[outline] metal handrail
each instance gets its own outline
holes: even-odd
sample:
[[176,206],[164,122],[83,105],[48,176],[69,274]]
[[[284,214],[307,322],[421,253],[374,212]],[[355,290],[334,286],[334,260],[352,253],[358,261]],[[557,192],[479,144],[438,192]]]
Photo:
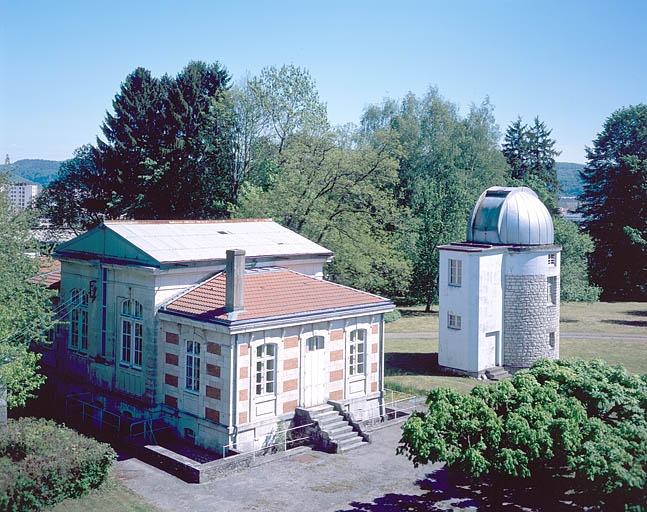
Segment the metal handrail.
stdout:
[[[300,429],[305,429],[306,427],[315,426],[314,422],[282,430],[275,433],[275,438],[283,434],[283,442],[270,444],[257,449],[241,452],[247,454],[251,453],[254,458],[256,453],[256,452],[263,451],[276,447],[282,447],[286,452],[288,443],[292,444],[304,440],[310,439],[310,436],[305,436],[294,439],[288,439],[288,432]],[[222,447],[223,453],[222,457],[225,458],[227,451],[238,444],[236,441]],[[254,439],[255,444],[259,439]]]

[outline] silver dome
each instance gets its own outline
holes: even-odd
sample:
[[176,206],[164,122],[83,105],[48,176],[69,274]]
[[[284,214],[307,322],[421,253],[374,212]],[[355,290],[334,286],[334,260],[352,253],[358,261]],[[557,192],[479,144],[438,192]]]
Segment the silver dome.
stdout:
[[547,209],[534,191],[526,187],[491,187],[482,193],[472,211],[467,230],[467,242],[510,245],[545,245],[554,243],[554,229],[552,219]]

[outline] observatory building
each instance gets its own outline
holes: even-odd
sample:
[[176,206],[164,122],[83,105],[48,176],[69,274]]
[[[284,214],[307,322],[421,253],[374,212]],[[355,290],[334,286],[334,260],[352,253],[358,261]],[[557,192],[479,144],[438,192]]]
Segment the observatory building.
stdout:
[[534,191],[525,187],[492,187],[482,193],[472,211],[467,228],[467,242],[440,246],[439,309],[439,347],[438,354],[440,367],[456,373],[479,377],[496,375],[502,368],[512,372],[530,366],[539,358],[557,359],[559,355],[560,279],[560,260],[561,246],[554,245],[554,230],[551,216]]

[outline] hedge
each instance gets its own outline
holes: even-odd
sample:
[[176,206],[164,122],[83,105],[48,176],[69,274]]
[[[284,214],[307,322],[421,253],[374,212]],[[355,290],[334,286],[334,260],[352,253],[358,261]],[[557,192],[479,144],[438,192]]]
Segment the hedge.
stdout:
[[44,507],[49,507],[67,498],[80,496],[97,487],[104,481],[116,457],[114,450],[108,445],[82,435],[68,428],[49,420],[30,418],[23,418],[16,420],[9,420],[7,425],[0,426],[0,511],[21,511],[38,510]]

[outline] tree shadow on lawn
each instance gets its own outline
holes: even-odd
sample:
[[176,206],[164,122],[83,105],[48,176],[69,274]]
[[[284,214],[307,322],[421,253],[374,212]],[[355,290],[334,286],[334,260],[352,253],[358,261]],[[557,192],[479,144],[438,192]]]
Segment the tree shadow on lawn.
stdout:
[[438,353],[410,353],[388,352],[384,354],[385,360],[385,376],[410,375],[433,375],[435,376],[446,375],[440,371],[438,364]]
[[545,482],[532,480],[532,487],[527,481],[514,484],[504,488],[500,506],[493,506],[491,485],[485,481],[471,482],[461,474],[442,468],[426,475],[428,477],[415,483],[425,492],[420,495],[387,493],[369,503],[351,502],[351,508],[340,510],[336,512],[393,512],[397,511],[418,512],[434,512],[452,510],[496,510],[510,512],[542,511],[561,512],[577,512],[589,510],[600,510],[598,503],[593,503],[583,495],[571,493],[568,480],[551,479]]
[[398,308],[399,311],[402,317],[414,318],[412,317],[421,317],[438,316],[438,309],[437,305],[435,309],[432,307],[430,312],[426,312],[423,310],[418,309]]
[[635,320],[637,321],[621,320],[602,320],[601,322],[603,323],[617,325],[622,325],[636,327],[647,327],[647,321]]
[[643,310],[638,310],[626,311],[626,314],[633,316],[638,316],[647,317],[647,309]]

